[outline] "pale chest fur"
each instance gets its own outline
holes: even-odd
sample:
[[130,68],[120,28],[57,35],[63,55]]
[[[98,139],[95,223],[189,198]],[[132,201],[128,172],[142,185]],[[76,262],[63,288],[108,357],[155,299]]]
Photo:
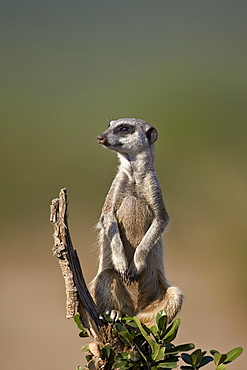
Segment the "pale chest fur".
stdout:
[[132,259],[134,252],[135,248],[139,245],[141,241],[149,227],[153,219],[153,214],[149,206],[146,202],[144,198],[130,194],[125,196],[116,214],[120,232],[121,238],[123,243],[128,261]]

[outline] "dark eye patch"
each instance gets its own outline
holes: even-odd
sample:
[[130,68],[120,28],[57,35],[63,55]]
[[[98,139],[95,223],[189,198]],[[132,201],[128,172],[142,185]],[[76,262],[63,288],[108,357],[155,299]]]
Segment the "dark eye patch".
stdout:
[[134,126],[126,124],[123,124],[119,125],[119,126],[115,128],[114,133],[127,134],[131,134],[135,131]]

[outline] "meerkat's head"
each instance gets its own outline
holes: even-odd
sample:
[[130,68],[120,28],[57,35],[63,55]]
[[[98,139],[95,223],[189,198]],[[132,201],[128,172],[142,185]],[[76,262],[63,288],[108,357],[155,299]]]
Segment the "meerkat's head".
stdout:
[[157,130],[146,122],[142,120],[134,118],[123,118],[118,120],[109,122],[109,128],[97,137],[98,143],[103,145],[108,148],[122,154],[130,154],[128,155],[139,153],[146,150],[151,147],[152,147],[158,136]]

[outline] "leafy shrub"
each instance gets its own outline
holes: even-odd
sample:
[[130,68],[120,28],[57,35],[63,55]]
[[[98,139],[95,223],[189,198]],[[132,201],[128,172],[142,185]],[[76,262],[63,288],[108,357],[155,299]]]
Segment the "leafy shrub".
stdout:
[[[104,315],[104,318],[111,327],[111,336],[122,343],[123,349],[121,352],[116,351],[113,346],[106,344],[100,350],[100,358],[105,366],[105,368],[120,369],[118,370],[135,369],[146,370],[151,369],[156,370],[163,369],[165,370],[178,368],[179,365],[181,370],[196,370],[201,368],[214,360],[215,370],[225,370],[227,365],[241,355],[243,350],[240,346],[224,354],[222,354],[215,350],[211,350],[210,355],[206,355],[206,351],[200,349],[196,349],[193,343],[178,345],[171,344],[176,337],[181,321],[177,317],[169,326],[167,322],[167,316],[165,311],[160,311],[156,317],[156,325],[149,328],[142,324],[138,317],[131,317],[127,316],[122,318],[117,322],[113,323],[108,315]],[[80,323],[79,316],[75,316],[75,320],[81,332],[79,335],[84,338],[87,335],[85,330]],[[89,364],[93,359],[93,354],[89,352],[89,346],[86,346],[82,349],[87,353],[86,358]],[[76,370],[84,370],[80,366]],[[192,353],[188,354],[191,350],[195,350]]]

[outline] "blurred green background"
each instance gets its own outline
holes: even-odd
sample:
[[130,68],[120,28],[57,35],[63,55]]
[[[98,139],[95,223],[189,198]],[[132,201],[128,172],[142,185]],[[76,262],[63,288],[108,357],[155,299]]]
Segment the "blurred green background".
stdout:
[[[247,148],[247,79],[246,70],[247,2],[238,0],[200,1],[139,1],[107,0],[103,1],[1,0],[0,5],[1,53],[0,63],[1,77],[1,181],[0,185],[1,201],[1,367],[5,369],[74,369],[85,360],[80,348],[84,342],[79,338],[76,326],[65,318],[65,297],[63,280],[58,264],[52,256],[52,227],[49,223],[49,205],[52,198],[56,197],[61,187],[67,187],[69,198],[70,227],[74,245],[78,251],[86,279],[90,281],[96,273],[96,233],[94,229],[106,194],[116,170],[117,162],[116,155],[97,145],[96,138],[107,126],[108,119],[126,117],[137,117],[145,120],[157,128],[159,136],[156,146],[156,167],[172,222],[165,236],[167,278],[184,290],[186,298],[181,314],[182,324],[178,338],[179,343],[191,341],[205,350],[215,348],[223,352],[237,346],[246,346],[246,310],[247,298],[246,237],[247,175],[246,170]],[[246,368],[245,353],[230,369]]]

